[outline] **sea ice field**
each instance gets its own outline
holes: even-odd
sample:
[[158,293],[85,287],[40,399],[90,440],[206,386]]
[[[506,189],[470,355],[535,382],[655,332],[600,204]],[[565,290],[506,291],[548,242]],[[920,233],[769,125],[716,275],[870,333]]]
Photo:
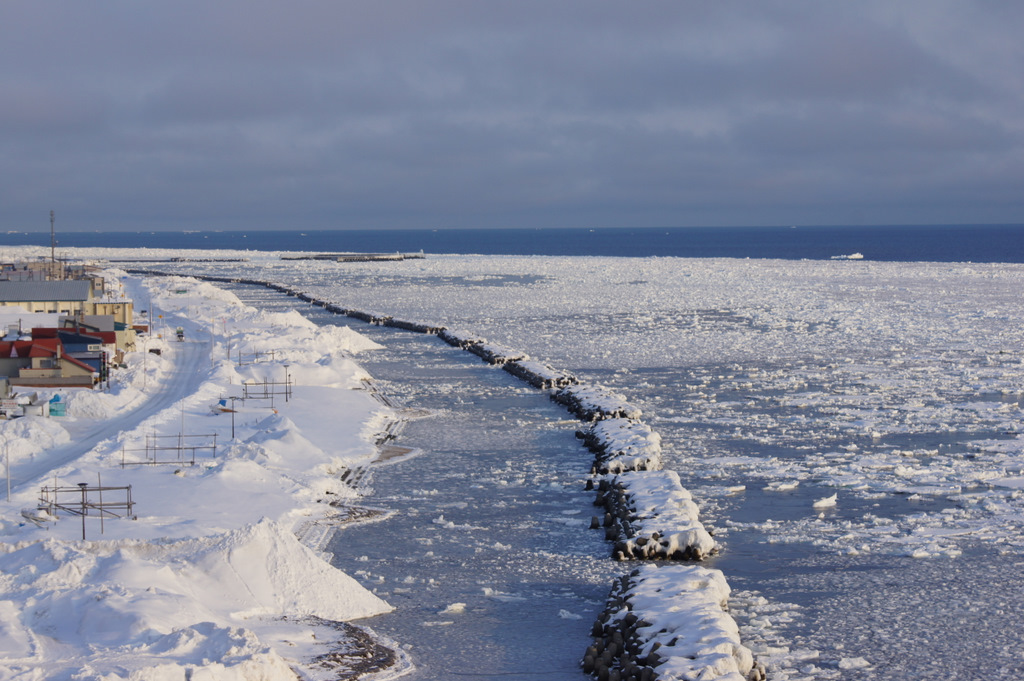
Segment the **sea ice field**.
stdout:
[[[662,439],[665,467],[678,473],[722,549],[706,563],[723,571],[733,590],[729,606],[744,641],[774,679],[1020,678],[1024,665],[1020,612],[1024,609],[1024,443],[1021,439],[1024,369],[1021,357],[1023,265],[654,258],[443,256],[397,262],[282,261],[277,253],[230,251],[213,255],[246,258],[244,262],[145,263],[140,266],[167,271],[246,277],[274,282],[350,308],[467,330],[627,396]],[[442,417],[411,422],[400,438],[428,454],[438,444],[449,407],[430,402],[472,391],[473,380],[434,384],[428,396],[416,369],[401,370],[422,346],[441,343],[436,338],[335,319],[367,333],[389,353],[389,342],[403,345],[387,383],[408,406],[442,411]],[[588,504],[562,463],[547,456],[551,469],[528,480],[531,486],[550,485],[568,506]],[[582,559],[570,569],[580,597],[591,598],[604,569]],[[414,593],[433,570],[444,573],[439,546],[419,546],[436,560],[405,566]],[[501,375],[475,389],[498,405],[486,408],[498,419],[508,376]],[[445,522],[473,525],[472,505],[443,512]],[[168,251],[103,251],[110,258],[156,259]],[[364,586],[382,577],[368,551]],[[458,599],[439,587],[432,596],[453,605]],[[427,495],[433,481],[423,480],[409,493]],[[529,409],[564,419],[547,405]],[[465,419],[453,418],[448,425],[466,431]],[[373,474],[383,491],[386,467]],[[321,316],[297,299],[287,304]],[[564,434],[549,431],[541,447]],[[544,547],[524,548],[543,560]],[[363,366],[390,361],[373,355]],[[574,540],[601,545],[595,535]],[[386,578],[390,598],[398,591]]]

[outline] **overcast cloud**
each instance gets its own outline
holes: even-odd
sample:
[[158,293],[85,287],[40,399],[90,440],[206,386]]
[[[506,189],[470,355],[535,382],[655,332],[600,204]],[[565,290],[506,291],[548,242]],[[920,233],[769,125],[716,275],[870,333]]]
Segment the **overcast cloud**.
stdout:
[[267,0],[48,2],[0,2],[0,230],[47,229],[52,208],[62,230],[163,229],[770,225],[1024,222],[1024,4],[971,1],[743,2],[319,1],[285,3]]

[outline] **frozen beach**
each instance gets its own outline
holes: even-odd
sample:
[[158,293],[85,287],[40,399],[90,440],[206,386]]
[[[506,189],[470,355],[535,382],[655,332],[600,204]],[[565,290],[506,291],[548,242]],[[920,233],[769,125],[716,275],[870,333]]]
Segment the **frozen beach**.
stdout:
[[[160,269],[264,279],[352,308],[471,331],[491,342],[520,351],[628,396],[660,437],[665,468],[677,472],[723,550],[708,563],[722,570],[734,590],[729,602],[744,641],[768,668],[770,679],[918,678],[928,674],[981,678],[1017,678],[1022,669],[1018,618],[1024,545],[1021,440],[1022,368],[1019,339],[1023,269],[1019,265],[721,260],[439,256],[399,263],[283,262],[272,253],[224,252],[248,262],[161,263]],[[366,330],[382,346],[398,332],[344,319],[334,321]],[[370,589],[379,572],[359,576]],[[157,258],[163,253],[139,251],[134,257]],[[441,343],[436,338],[411,336],[421,343]],[[412,423],[402,437],[420,437]]]

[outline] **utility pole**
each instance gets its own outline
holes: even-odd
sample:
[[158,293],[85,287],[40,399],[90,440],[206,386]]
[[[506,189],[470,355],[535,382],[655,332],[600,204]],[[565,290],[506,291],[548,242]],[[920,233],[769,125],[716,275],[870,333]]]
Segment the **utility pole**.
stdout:
[[55,231],[54,227],[55,219],[55,214],[54,210],[50,210],[51,232],[51,266],[55,261]]

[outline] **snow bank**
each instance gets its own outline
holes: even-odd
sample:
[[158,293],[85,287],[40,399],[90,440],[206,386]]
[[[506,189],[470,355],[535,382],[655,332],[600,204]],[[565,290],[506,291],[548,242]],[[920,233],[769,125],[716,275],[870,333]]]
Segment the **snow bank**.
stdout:
[[[3,652],[7,664],[24,669],[38,668],[40,675],[53,680],[88,668],[94,678],[158,679],[171,671],[197,679],[201,669],[211,679],[243,678],[294,679],[290,664],[256,634],[269,626],[249,619],[260,617],[319,617],[336,621],[388,611],[388,606],[298,542],[293,533],[277,522],[265,521],[213,537],[162,542],[122,541],[70,542],[52,539],[0,546],[1,582],[5,594]],[[59,660],[50,656],[61,649]]]

